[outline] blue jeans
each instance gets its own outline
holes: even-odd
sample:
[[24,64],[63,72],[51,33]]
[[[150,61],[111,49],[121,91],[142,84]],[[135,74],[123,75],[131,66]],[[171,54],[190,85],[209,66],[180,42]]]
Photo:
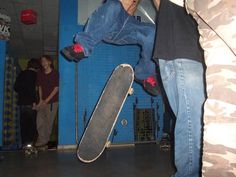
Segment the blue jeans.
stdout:
[[84,48],[85,52],[85,56],[89,56],[92,52],[95,45],[102,41],[109,43],[120,45],[132,44],[136,44],[141,46],[141,57],[138,63],[135,68],[135,75],[136,79],[143,80],[149,76],[156,75],[155,67],[155,63],[151,60],[153,48],[155,32],[155,25],[150,23],[146,23],[140,22],[126,12],[119,0],[108,0],[103,4],[96,10],[93,13],[89,18],[87,23],[83,32],[79,33],[76,37],[75,41],[81,44]]
[[204,84],[204,79],[203,67],[202,63],[195,61],[187,59],[183,59],[165,60],[160,59],[159,62],[160,70],[163,83],[165,89],[172,109],[176,116],[175,135],[175,164],[177,171],[173,177],[199,177],[201,169],[200,165],[201,161],[201,150],[202,128],[202,112],[203,104],[205,99]]

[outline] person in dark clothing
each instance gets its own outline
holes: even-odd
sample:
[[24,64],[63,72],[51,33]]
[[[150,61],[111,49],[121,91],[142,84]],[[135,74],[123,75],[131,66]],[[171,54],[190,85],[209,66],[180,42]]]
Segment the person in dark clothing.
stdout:
[[17,93],[18,95],[18,99],[17,104],[19,105],[20,109],[20,123],[21,135],[22,147],[24,147],[28,145],[33,143],[35,135],[36,135],[36,112],[33,108],[36,103],[37,99],[36,89],[37,71],[39,67],[39,63],[37,59],[32,59],[28,61],[28,62],[26,70],[22,71],[17,77],[14,85],[14,89]]
[[175,114],[176,118],[174,137],[174,156],[176,172],[172,177],[199,177],[201,170],[201,154],[202,122],[202,107],[205,100],[203,56],[203,51],[200,46],[199,41],[199,35],[196,22],[186,11],[184,7],[172,2],[175,0],[161,0],[160,3],[158,20],[158,29],[156,32],[156,38],[153,57],[159,64],[162,81],[170,104],[172,109]]

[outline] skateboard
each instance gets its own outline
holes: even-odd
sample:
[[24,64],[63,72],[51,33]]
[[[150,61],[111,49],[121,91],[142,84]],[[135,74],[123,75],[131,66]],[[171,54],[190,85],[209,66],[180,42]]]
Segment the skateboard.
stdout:
[[133,93],[133,89],[131,88],[134,78],[134,74],[133,70],[131,66],[127,64],[121,64],[116,67],[107,82],[105,87],[93,112],[87,127],[86,128],[77,149],[77,156],[81,161],[85,163],[89,163],[94,161],[102,154],[106,147],[110,146],[109,138],[125,101],[128,95]]

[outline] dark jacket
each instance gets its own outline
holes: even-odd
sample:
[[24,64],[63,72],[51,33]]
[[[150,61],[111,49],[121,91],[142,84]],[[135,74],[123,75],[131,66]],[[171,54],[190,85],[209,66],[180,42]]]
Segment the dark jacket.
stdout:
[[28,69],[21,72],[16,79],[16,81],[14,85],[14,89],[18,94],[18,100],[17,104],[20,105],[31,105],[35,102],[36,102],[37,95],[36,92],[36,88],[37,72],[36,72],[32,70]]

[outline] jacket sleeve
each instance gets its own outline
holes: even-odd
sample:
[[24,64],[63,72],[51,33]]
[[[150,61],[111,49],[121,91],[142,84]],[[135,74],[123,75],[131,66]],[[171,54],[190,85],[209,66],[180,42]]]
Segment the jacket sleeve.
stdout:
[[23,74],[20,73],[17,77],[15,82],[14,85],[14,89],[18,94],[21,90],[21,79],[22,81],[21,76]]

